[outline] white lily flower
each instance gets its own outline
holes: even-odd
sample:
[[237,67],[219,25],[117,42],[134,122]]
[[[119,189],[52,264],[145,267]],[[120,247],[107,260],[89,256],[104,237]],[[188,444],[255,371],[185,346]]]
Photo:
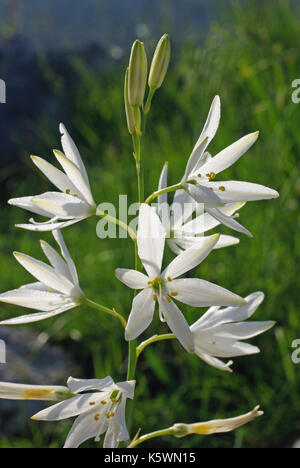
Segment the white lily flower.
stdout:
[[229,307],[220,310],[220,307],[212,307],[198,320],[190,327],[194,339],[195,347],[195,353],[208,364],[218,369],[226,371],[231,371],[230,367],[234,361],[224,362],[217,358],[225,358],[249,355],[261,352],[258,347],[239,341],[254,337],[266,331],[275,325],[275,321],[252,321],[244,322],[253,315],[258,307],[262,302],[265,295],[261,292],[254,292],[245,298],[246,304],[236,307]]
[[[171,207],[168,203],[168,193],[163,194],[158,197],[158,212],[166,232],[166,240],[169,247],[175,254],[179,254],[184,250],[200,242],[204,242],[207,237],[203,234],[217,226],[221,223],[208,213],[203,213],[197,214],[197,209],[200,205],[184,190],[178,190],[175,194]],[[217,243],[215,244],[214,249],[219,249],[237,244],[241,241],[235,237],[221,234]],[[225,205],[219,210],[226,216],[231,216],[244,206],[246,202],[238,202],[234,203],[229,203]],[[167,178],[168,164],[166,163],[162,170],[159,182],[158,191],[167,187]],[[196,211],[196,217],[192,218],[192,216]],[[239,216],[236,213],[235,217]]]
[[[213,101],[206,121],[200,136],[195,145],[188,161],[182,183],[185,187],[185,190],[199,203],[204,203],[206,211],[214,217],[221,223],[235,230],[249,235],[249,232],[238,223],[230,216],[222,212],[219,208],[229,203],[243,202],[275,198],[279,196],[278,192],[270,188],[258,184],[240,181],[226,181],[212,182],[217,174],[233,165],[255,142],[258,138],[259,132],[254,132],[243,137],[223,150],[213,157],[205,151],[217,131],[220,119],[220,99],[217,95]],[[187,182],[192,180],[192,184]]]
[[49,217],[49,220],[45,222],[37,222],[31,218],[29,224],[20,224],[16,226],[34,231],[47,231],[55,229],[59,229],[69,226],[90,216],[95,213],[96,207],[91,191],[87,173],[78,149],[63,124],[60,124],[59,128],[62,135],[61,140],[63,149],[66,154],[54,149],[54,154],[64,171],[60,170],[40,157],[34,156],[31,157],[34,163],[41,171],[61,192],[47,192],[40,195],[23,197],[10,199],[8,203],[12,205],[20,207],[39,215]]
[[84,295],[79,285],[76,268],[63,239],[61,232],[55,229],[52,233],[61,250],[61,257],[47,242],[41,241],[41,248],[51,264],[51,267],[47,264],[22,253],[14,252],[14,256],[21,265],[38,280],[38,282],[27,284],[17,289],[0,294],[0,301],[42,311],[39,313],[30,314],[6,320],[0,322],[0,325],[14,325],[34,322],[46,319],[55,316],[79,305],[82,301]]
[[[64,448],[76,448],[85,441],[91,438],[95,438],[95,442],[99,441],[102,434],[106,433],[103,445],[104,448],[117,448],[120,442],[128,440],[129,436],[125,420],[125,408],[127,398],[133,399],[135,385],[135,381],[130,381],[115,383],[111,377],[107,377],[103,379],[77,379],[70,377],[68,380],[68,386],[71,392],[78,395],[41,411],[32,417],[33,420],[56,421],[77,416],[75,421],[65,443]],[[90,392],[81,394],[81,392]]]
[[64,386],[50,386],[28,385],[5,382],[0,382],[0,399],[19,400],[33,400],[54,401],[58,401],[63,400],[70,397],[72,394],[68,388]]
[[153,317],[156,301],[159,305],[159,314],[161,321],[165,321],[187,351],[193,352],[194,348],[193,337],[187,322],[180,310],[172,300],[175,299],[188,305],[199,307],[210,305],[239,305],[245,302],[241,297],[217,285],[201,279],[176,279],[198,265],[206,258],[219,239],[219,234],[207,238],[201,245],[196,244],[179,255],[161,272],[166,233],[160,220],[154,209],[146,204],[140,205],[137,239],[138,253],[147,274],[128,269],[116,269],[117,278],[132,289],[141,289],[142,291],[134,298],[131,311],[125,331],[125,339],[129,341],[138,337],[150,324]]
[[222,419],[213,420],[209,421],[190,424],[176,423],[172,428],[176,437],[183,437],[190,434],[209,435],[217,433],[225,433],[229,432],[250,422],[257,417],[263,416],[264,412],[259,410],[260,406],[256,406],[253,410],[245,414],[241,415],[237,417]]

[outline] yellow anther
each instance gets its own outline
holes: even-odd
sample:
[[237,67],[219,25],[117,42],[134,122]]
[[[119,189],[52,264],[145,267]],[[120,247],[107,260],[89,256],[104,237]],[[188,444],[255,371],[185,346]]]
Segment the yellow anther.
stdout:
[[118,400],[115,398],[111,398],[111,399],[112,402],[116,402]]
[[91,406],[95,405],[95,402],[90,402],[89,405]]
[[116,414],[113,412],[112,412],[110,413],[110,417],[112,417]]
[[166,300],[170,303],[172,302],[170,297],[168,296],[166,296]]
[[214,345],[216,345],[216,342],[214,341],[211,343]]
[[178,293],[176,292],[171,292],[170,295],[174,297],[178,296]]
[[100,414],[98,413],[94,416],[94,420],[97,421],[99,420]]
[[216,176],[217,175],[213,172],[210,173],[210,178],[211,180],[215,178]]
[[197,175],[200,179],[202,177],[201,173],[198,173]]
[[152,281],[148,281],[148,283],[146,284],[153,286],[154,284],[154,282]]
[[224,186],[220,186],[219,189],[221,191],[225,191],[225,187]]
[[158,284],[162,284],[162,279],[159,277],[158,276],[155,280]]
[[208,188],[212,191],[213,191],[213,188],[211,187]]
[[106,413],[106,417],[108,420],[111,416],[111,413],[109,412]]
[[157,295],[155,294],[153,294],[153,300],[156,301],[157,299]]
[[107,402],[103,400],[101,402],[102,406],[103,405],[107,404]]
[[66,189],[66,194],[70,194],[71,190],[70,192],[70,189]]
[[53,291],[54,290],[49,290],[46,292],[52,293]]
[[77,197],[78,197],[78,194],[77,193],[73,193],[75,194],[72,196]]
[[171,277],[167,277],[168,282],[171,282],[172,281]]

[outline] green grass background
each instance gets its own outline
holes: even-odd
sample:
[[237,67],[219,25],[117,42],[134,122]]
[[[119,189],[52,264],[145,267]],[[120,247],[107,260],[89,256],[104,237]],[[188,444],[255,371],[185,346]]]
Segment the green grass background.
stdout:
[[[221,436],[157,439],[147,445],[161,447],[281,447],[291,445],[300,435],[300,367],[291,362],[291,342],[300,336],[299,286],[300,228],[299,202],[300,186],[299,156],[300,144],[300,105],[291,103],[292,81],[300,76],[300,14],[286,1],[253,1],[235,3],[232,9],[223,11],[219,22],[212,23],[206,36],[199,37],[199,43],[184,43],[173,53],[170,71],[162,88],[154,97],[143,151],[146,193],[150,194],[156,186],[163,162],[169,160],[170,183],[176,183],[182,175],[189,153],[200,132],[214,94],[220,94],[222,103],[222,116],[219,130],[209,149],[214,154],[243,135],[259,129],[260,137],[255,146],[224,174],[224,179],[240,179],[267,185],[280,192],[280,199],[247,204],[241,211],[240,221],[255,235],[253,239],[240,235],[241,245],[213,252],[195,272],[197,276],[221,285],[241,295],[262,289],[267,297],[253,318],[257,320],[277,320],[277,328],[252,341],[261,348],[261,354],[235,359],[234,373],[230,375],[211,368],[194,356],[186,354],[177,342],[156,343],[144,352],[139,361],[132,433],[140,427],[144,433],[179,422],[193,422],[237,415],[249,410],[259,403],[265,412],[264,417],[233,433]],[[65,123],[76,141],[87,165],[95,200],[117,203],[119,194],[128,194],[129,201],[136,201],[135,169],[123,111],[123,67],[111,66],[100,76],[79,59],[73,62],[77,80],[76,90],[70,93],[62,76],[52,76],[43,59],[43,65],[57,98],[64,103],[70,117]],[[125,379],[127,350],[118,321],[81,306],[53,320],[49,320],[30,326],[49,335],[49,342],[61,345],[75,358],[78,368],[78,378],[103,377],[110,373],[117,381]],[[134,263],[131,240],[99,240],[95,233],[97,219],[93,218],[64,230],[65,239],[78,268],[81,286],[89,298],[115,308],[126,315],[130,309],[131,292],[113,277],[115,267],[132,267]],[[30,276],[13,259],[11,251],[18,250],[42,259],[38,241],[41,237],[53,243],[50,236],[13,229],[14,223],[27,221],[29,214],[3,204],[0,228],[1,290],[12,289],[30,280]],[[71,424],[67,421],[59,423],[26,423],[11,436],[0,433],[0,447],[59,447]],[[10,184],[10,197],[39,193],[51,189],[51,185],[32,168],[27,152],[23,159],[24,176],[15,178]],[[59,137],[55,122],[49,117],[35,123],[36,147],[29,150],[52,161],[51,148],[59,147]],[[142,339],[168,329],[156,319]],[[182,307],[191,324],[205,310]],[[1,304],[0,317],[5,318],[23,310]],[[154,50],[148,47],[149,57]]]

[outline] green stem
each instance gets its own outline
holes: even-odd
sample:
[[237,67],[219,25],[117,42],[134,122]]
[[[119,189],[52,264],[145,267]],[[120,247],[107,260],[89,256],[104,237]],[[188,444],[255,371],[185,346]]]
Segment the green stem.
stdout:
[[128,363],[127,378],[128,382],[130,380],[134,380],[136,367],[137,360],[136,351],[136,340],[133,340],[129,342],[129,354]]
[[150,204],[154,199],[163,194],[175,191],[181,189],[185,189],[185,187],[183,183],[180,183],[173,185],[157,191],[153,192],[145,201],[145,203]]
[[142,436],[135,440],[130,443],[127,448],[134,448],[146,441],[153,438],[168,435],[173,435],[174,431],[172,427],[169,427],[169,428],[156,431]]
[[125,223],[117,218],[116,218],[112,216],[107,213],[97,211],[96,214],[96,216],[107,219],[109,221],[123,228],[129,235],[131,239],[135,242],[136,242],[136,235],[134,231]]
[[117,313],[115,309],[110,309],[86,298],[84,299],[84,303],[88,305],[90,307],[98,310],[105,313],[113,316],[119,319],[122,324],[123,327],[126,328],[127,323],[124,317],[118,313]]
[[176,337],[175,335],[170,333],[171,334],[167,334],[155,335],[153,336],[141,343],[139,345],[136,349],[136,357],[138,358],[142,351],[149,345],[155,342],[165,340],[171,339],[175,339]]
[[156,88],[150,88],[149,91],[147,98],[146,103],[144,107],[144,114],[147,115],[149,113],[151,106],[152,99],[154,94],[156,90]]

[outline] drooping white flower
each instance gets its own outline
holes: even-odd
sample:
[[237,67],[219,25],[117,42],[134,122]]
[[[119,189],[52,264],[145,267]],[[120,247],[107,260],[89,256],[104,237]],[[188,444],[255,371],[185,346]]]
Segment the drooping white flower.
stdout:
[[[188,161],[182,183],[185,187],[185,190],[199,203],[204,203],[206,211],[214,217],[221,223],[235,230],[249,234],[249,232],[229,215],[223,213],[219,208],[228,203],[243,202],[275,198],[279,196],[278,192],[262,185],[241,181],[213,181],[217,174],[230,167],[254,144],[258,137],[259,132],[254,132],[243,137],[223,150],[213,157],[206,150],[209,144],[215,135],[220,121],[220,99],[217,95],[213,101],[206,121],[200,136],[195,145]],[[187,182],[192,180],[192,184]]]
[[208,364],[218,369],[226,371],[231,371],[230,367],[234,361],[224,362],[217,358],[225,358],[249,355],[259,353],[259,348],[248,343],[241,341],[258,335],[266,331],[275,325],[275,321],[245,321],[253,315],[257,308],[262,302],[265,295],[261,292],[255,292],[245,298],[246,304],[236,307],[229,307],[222,309],[218,307],[212,307],[199,319],[190,327],[194,339],[195,347],[195,353]]
[[14,256],[22,266],[38,280],[38,282],[27,284],[17,289],[5,292],[0,295],[0,301],[42,311],[39,313],[30,314],[6,320],[0,322],[0,325],[14,325],[40,321],[55,316],[79,305],[83,299],[84,295],[80,288],[76,268],[63,239],[60,230],[54,230],[53,235],[61,250],[61,256],[46,241],[41,241],[41,248],[51,264],[51,266],[47,264],[22,253],[14,252]]
[[195,307],[203,307],[209,305],[239,305],[245,303],[242,298],[219,286],[201,279],[176,279],[198,265],[206,258],[219,239],[219,235],[212,236],[199,245],[197,244],[183,252],[179,255],[161,272],[166,233],[160,220],[154,209],[143,203],[140,207],[137,238],[138,253],[147,274],[128,269],[116,269],[116,277],[130,288],[143,290],[133,299],[132,307],[125,332],[125,338],[130,341],[136,338],[149,326],[153,317],[156,301],[158,301],[160,319],[166,322],[186,350],[192,352],[194,348],[193,337],[187,322],[180,310],[174,302],[173,299]]
[[55,229],[59,229],[69,226],[90,216],[95,213],[96,207],[92,194],[86,170],[79,152],[75,144],[63,124],[60,124],[61,140],[63,149],[65,154],[55,149],[54,154],[64,171],[60,170],[40,157],[34,156],[31,157],[34,163],[41,171],[59,190],[59,192],[47,192],[40,195],[23,197],[10,199],[8,203],[30,211],[36,214],[50,218],[47,222],[37,222],[31,218],[29,224],[20,224],[16,226],[34,231],[47,231]]
[[172,427],[175,436],[180,438],[190,434],[209,435],[217,433],[224,433],[229,432],[233,430],[250,422],[257,417],[261,416],[265,413],[259,410],[260,406],[256,406],[253,410],[245,414],[241,415],[237,417],[222,419],[213,420],[209,421],[190,424],[177,423]]
[[[127,398],[133,399],[135,385],[135,381],[128,381],[115,383],[111,377],[107,377],[103,379],[77,379],[70,377],[68,380],[68,386],[71,392],[78,395],[41,411],[31,418],[35,420],[52,421],[56,421],[77,416],[75,421],[64,445],[65,448],[76,448],[85,441],[91,438],[95,438],[95,441],[99,441],[102,434],[106,433],[103,445],[104,448],[117,448],[120,442],[128,440],[129,436],[125,420],[125,408]],[[81,392],[90,392],[86,393],[81,394]]]
[[[163,225],[166,231],[166,241],[171,250],[176,254],[178,254],[192,246],[208,238],[203,234],[217,226],[221,223],[208,213],[204,213],[202,209],[200,213],[196,212],[200,206],[188,193],[183,190],[179,190],[175,192],[173,201],[171,205],[168,204],[168,193],[163,194],[158,197],[158,212]],[[235,237],[221,234],[219,239],[213,249],[217,249],[234,245],[239,243],[239,239]],[[224,205],[220,210],[225,216],[231,216],[244,206],[245,202],[237,202]],[[166,163],[162,170],[159,182],[158,191],[167,187],[167,178],[168,164]],[[197,215],[192,218],[195,213]]]
[[70,397],[72,394],[68,388],[64,386],[51,386],[29,385],[20,384],[5,382],[0,382],[0,399],[19,400],[33,400],[54,401],[58,401],[63,400]]

